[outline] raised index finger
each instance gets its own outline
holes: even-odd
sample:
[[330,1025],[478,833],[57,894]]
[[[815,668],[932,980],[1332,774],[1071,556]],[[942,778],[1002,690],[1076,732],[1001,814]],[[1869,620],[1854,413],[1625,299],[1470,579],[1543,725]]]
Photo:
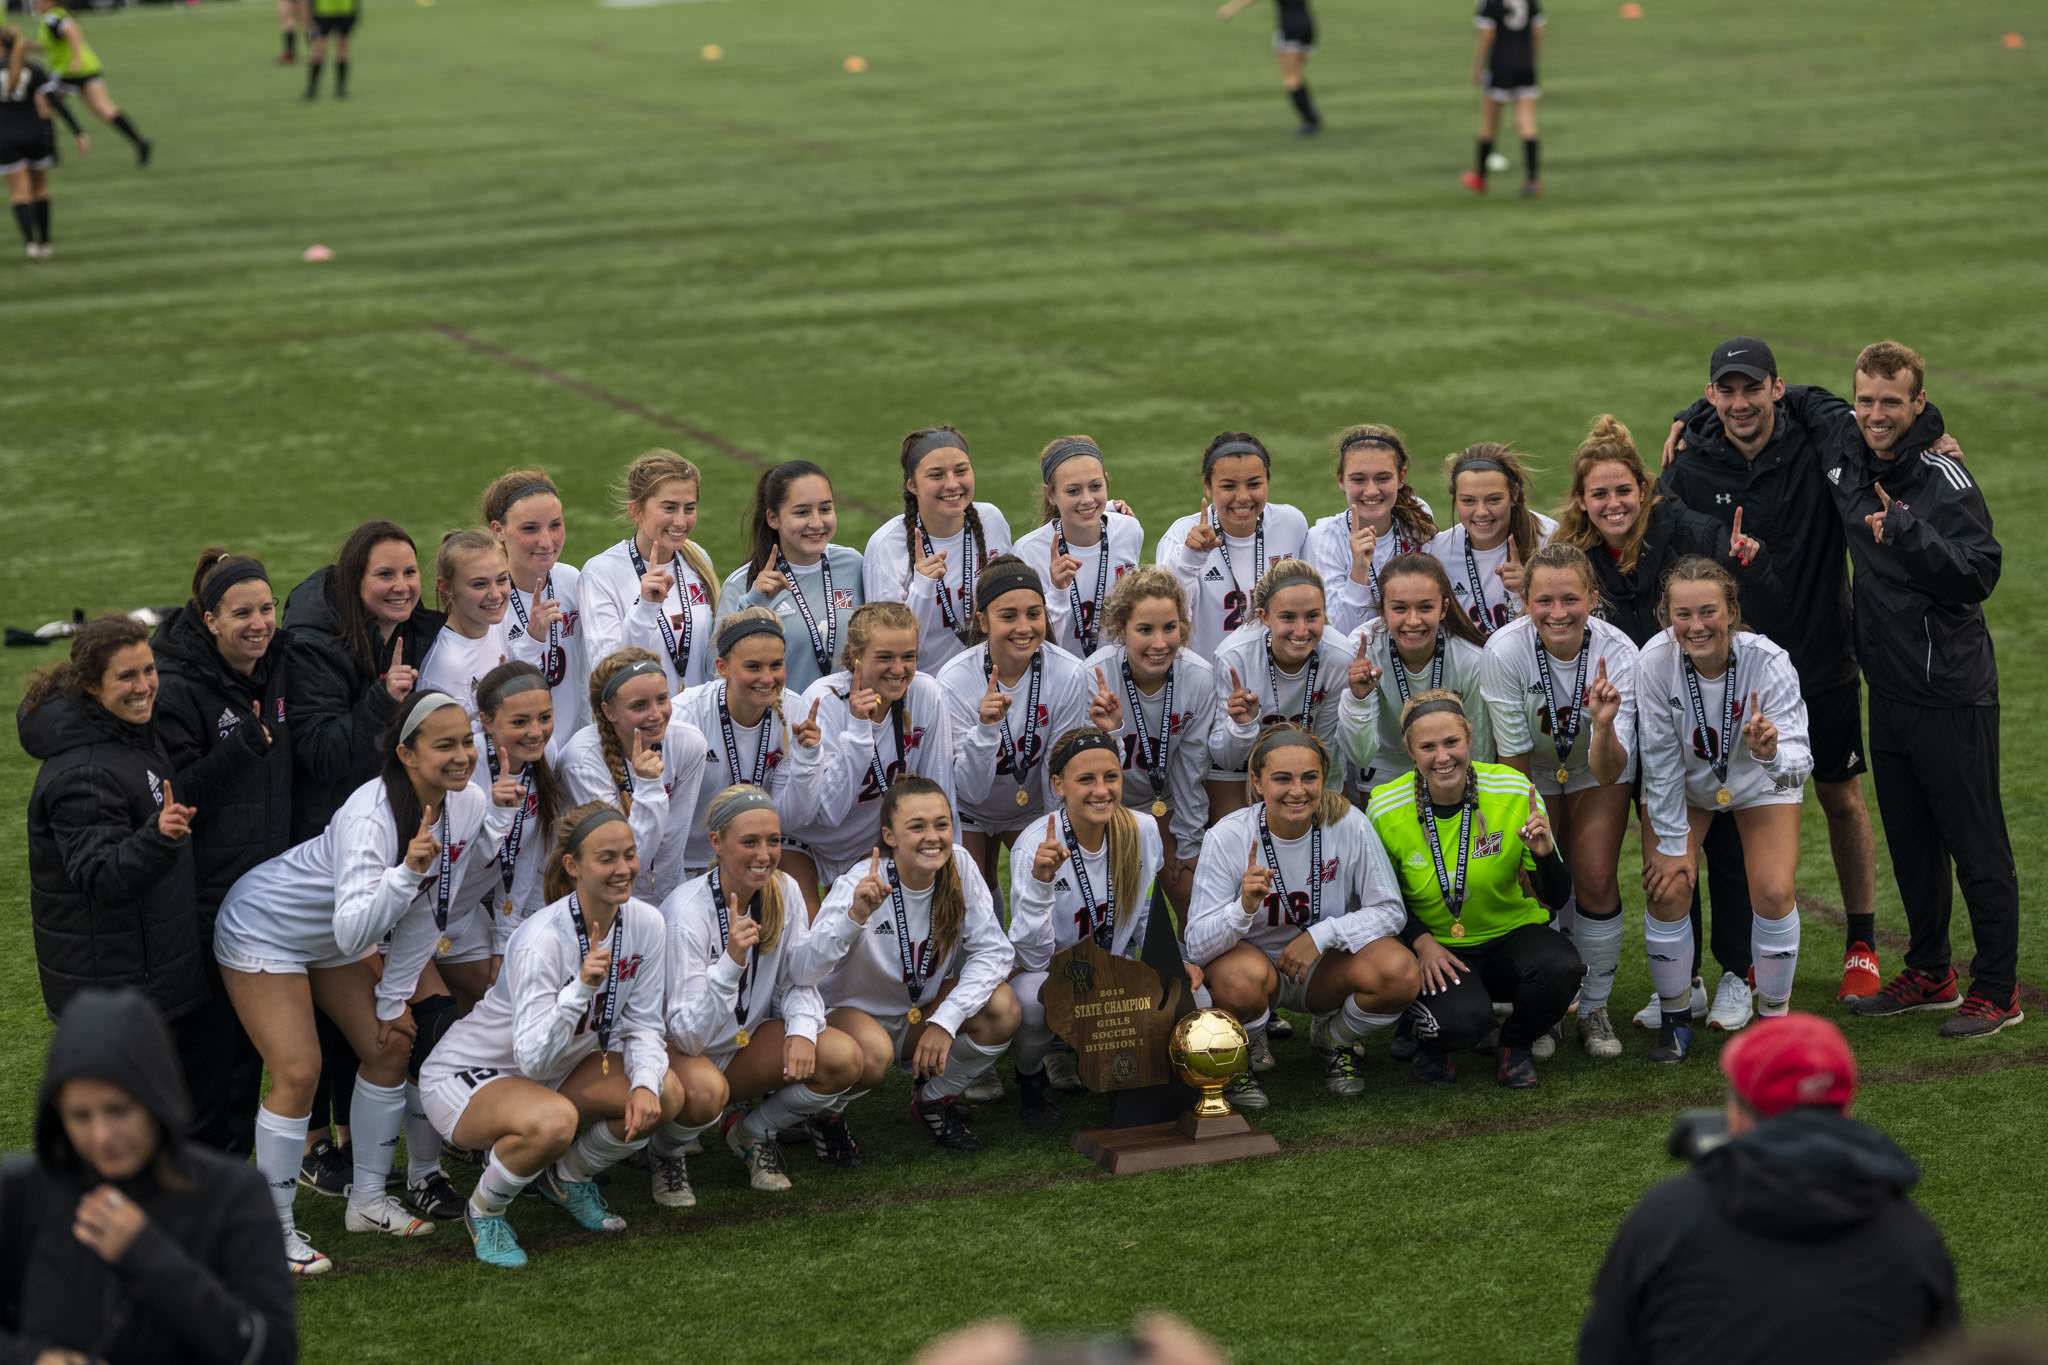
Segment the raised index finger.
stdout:
[[1731,528],[1732,536],[1742,536],[1743,509],[1738,505],[1733,518]]
[[819,707],[821,699],[814,699],[813,703],[806,721],[807,725],[816,723]]
[[1054,841],[1056,832],[1055,827],[1055,817],[1049,814],[1047,818],[1046,833],[1046,840],[1049,844]]
[[1229,669],[1233,692],[1243,690],[1243,686],[1236,669],[1232,667]]
[[870,876],[879,876],[879,867],[880,853],[879,846],[871,848],[871,859],[869,871]]

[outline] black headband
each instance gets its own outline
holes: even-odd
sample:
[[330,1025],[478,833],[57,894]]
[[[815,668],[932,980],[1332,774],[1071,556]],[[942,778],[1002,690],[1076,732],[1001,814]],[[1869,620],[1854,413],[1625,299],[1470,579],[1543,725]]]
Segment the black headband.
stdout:
[[1385,447],[1405,459],[1406,453],[1400,442],[1391,437],[1375,434],[1365,434],[1352,437],[1343,442],[1339,452],[1340,458],[1354,449],[1370,445]]
[[536,670],[530,672],[523,669],[508,678],[494,690],[494,698],[489,704],[489,709],[494,711],[513,696],[530,691],[550,692],[551,688],[543,675]]
[[1053,749],[1048,766],[1049,773],[1058,776],[1070,762],[1081,754],[1090,750],[1104,750],[1121,760],[1121,752],[1117,744],[1106,734],[1098,729],[1090,729],[1059,744]]
[[1018,590],[1029,590],[1044,598],[1045,594],[1043,583],[1036,571],[1023,563],[998,569],[995,573],[983,577],[976,583],[976,610],[985,612],[993,602],[1006,593]]
[[1252,442],[1240,440],[1230,440],[1215,448],[1210,454],[1211,462],[1233,455],[1247,455],[1259,458],[1264,462],[1269,462],[1269,455],[1260,446]]
[[661,676],[666,678],[666,671],[658,661],[651,659],[641,659],[628,664],[611,677],[601,688],[600,702],[610,702],[626,683],[636,678],[646,676]]
[[786,639],[783,628],[778,618],[749,616],[730,620],[719,630],[716,640],[717,653],[722,657],[728,654],[741,641],[750,636],[758,634],[772,634],[778,639]]
[[1452,714],[1463,720],[1470,721],[1461,703],[1450,698],[1438,698],[1426,701],[1414,707],[1402,718],[1401,725],[1403,734],[1416,721],[1426,716],[1437,714]]
[[518,502],[529,496],[542,493],[559,497],[559,490],[549,482],[533,482],[523,486],[511,494],[504,502],[504,508],[507,513]]
[[966,440],[957,430],[949,427],[942,427],[919,438],[912,445],[908,454],[909,467],[913,473],[924,457],[935,451],[945,449],[959,449],[963,454],[968,452]]
[[1514,473],[1504,465],[1490,458],[1480,457],[1462,463],[1456,466],[1452,473],[1452,479],[1467,472],[1499,472],[1509,479],[1512,484],[1515,480]]
[[1058,467],[1068,459],[1086,456],[1102,460],[1101,450],[1093,443],[1082,439],[1059,442],[1041,460],[1042,481],[1049,483]]
[[236,557],[223,560],[203,586],[201,604],[204,611],[213,613],[228,589],[242,582],[256,580],[268,583],[269,577],[261,562],[248,557]]
[[615,807],[607,805],[590,813],[572,827],[563,841],[561,853],[574,854],[590,834],[604,825],[613,822],[627,822],[627,817]]

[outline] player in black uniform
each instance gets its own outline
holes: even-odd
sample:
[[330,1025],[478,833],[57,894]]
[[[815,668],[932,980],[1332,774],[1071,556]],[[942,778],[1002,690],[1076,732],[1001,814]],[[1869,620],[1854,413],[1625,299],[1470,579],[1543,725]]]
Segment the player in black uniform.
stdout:
[[[1276,0],[1278,19],[1274,45],[1282,82],[1301,121],[1296,131],[1296,137],[1310,137],[1320,131],[1320,118],[1303,76],[1306,58],[1313,50],[1316,34],[1314,21],[1307,0]],[[1227,0],[1218,10],[1219,19],[1228,21],[1250,5],[1254,0]]]
[[63,118],[75,136],[81,154],[89,149],[89,141],[59,96],[49,88],[50,73],[27,59],[28,44],[15,26],[0,27],[0,168],[6,178],[13,214],[22,233],[27,260],[46,260],[52,255],[47,172],[57,160],[50,115],[54,112]]
[[1539,0],[1478,0],[1474,22],[1479,31],[1474,53],[1472,81],[1483,93],[1475,169],[1462,175],[1462,183],[1473,192],[1484,193],[1502,106],[1514,103],[1517,130],[1524,143],[1525,179],[1520,191],[1523,196],[1541,195],[1536,103],[1541,93],[1537,75],[1542,29],[1546,22]]

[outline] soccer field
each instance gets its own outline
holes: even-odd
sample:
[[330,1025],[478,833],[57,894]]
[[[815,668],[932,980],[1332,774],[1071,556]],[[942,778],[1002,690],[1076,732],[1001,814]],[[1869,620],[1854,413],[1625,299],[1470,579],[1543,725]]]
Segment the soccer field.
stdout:
[[[2003,666],[2006,804],[2025,894],[2048,872],[2048,797],[2027,778],[2048,756],[2048,582],[2023,509],[2048,507],[2048,474],[2025,459],[2047,410],[2047,32],[2037,0],[1652,1],[1630,22],[1611,0],[1554,0],[1544,55],[1544,199],[1516,198],[1519,164],[1480,199],[1457,185],[1473,149],[1468,2],[1318,0],[1321,43],[1308,68],[1327,131],[1300,143],[1272,65],[1264,6],[1224,26],[1207,0],[1047,0],[1009,6],[910,0],[738,0],[612,8],[586,0],[372,0],[356,37],[351,99],[302,102],[303,68],[277,69],[274,7],[253,0],[81,16],[120,104],[157,145],[146,171],[108,128],[53,174],[56,259],[0,258],[9,351],[0,390],[0,467],[17,520],[0,579],[8,626],[184,599],[197,551],[211,542],[262,555],[282,593],[369,516],[391,516],[430,549],[502,469],[541,462],[564,487],[573,563],[618,538],[606,486],[645,447],[670,446],[704,466],[702,541],[723,576],[742,555],[738,527],[761,468],[806,457],[834,473],[846,545],[900,508],[896,442],[908,428],[949,420],[972,439],[981,495],[1027,526],[1039,447],[1054,434],[1090,432],[1152,540],[1199,503],[1199,450],[1221,428],[1255,431],[1277,452],[1275,496],[1317,517],[1337,508],[1327,444],[1349,422],[1391,422],[1421,455],[1414,482],[1443,511],[1439,457],[1483,438],[1532,451],[1547,507],[1594,415],[1617,412],[1651,452],[1726,335],[1768,338],[1788,379],[1846,388],[1857,348],[1892,335],[1929,357],[1929,384],[2000,522],[2006,575],[1988,609]],[[1614,1063],[1562,1048],[1534,1093],[1500,1092],[1478,1058],[1449,1092],[1418,1086],[1374,1044],[1362,1100],[1325,1095],[1302,1029],[1270,1079],[1278,1158],[1112,1181],[999,1106],[976,1118],[983,1154],[939,1153],[911,1124],[900,1079],[851,1111],[869,1165],[844,1174],[793,1152],[791,1193],[758,1195],[723,1150],[692,1160],[699,1207],[657,1212],[634,1171],[610,1185],[630,1230],[605,1238],[529,1201],[512,1215],[534,1264],[516,1275],[479,1267],[459,1226],[412,1244],[343,1234],[339,1203],[301,1195],[300,1222],[338,1268],[299,1295],[307,1359],[900,1360],[931,1334],[996,1311],[1049,1333],[1113,1331],[1145,1304],[1175,1309],[1248,1361],[1553,1361],[1568,1356],[1600,1253],[1632,1200],[1675,1167],[1661,1147],[1671,1112],[1720,1098],[1711,1038],[1684,1068],[1651,1067],[1640,1032]],[[2048,938],[2030,898],[2020,948],[2026,1025],[1977,1044],[1942,1043],[1926,1016],[1849,1025],[1867,1074],[1860,1109],[1924,1164],[1920,1200],[1948,1235],[1973,1323],[2048,1305],[2039,1138],[2048,1127]],[[0,801],[14,832],[0,900],[0,1148],[26,1146],[48,1027],[35,978],[20,828],[35,766],[12,744],[0,758]],[[1839,1016],[1836,888],[1819,807],[1808,799],[1802,879],[1806,947],[1794,1005]],[[1631,935],[1614,1001],[1630,1011],[1648,997],[1632,839],[1623,861]],[[1879,909],[1889,972],[1906,925],[1880,846]],[[8,695],[57,648],[0,655]],[[1093,1099],[1064,1106],[1080,1127],[1107,1113]]]

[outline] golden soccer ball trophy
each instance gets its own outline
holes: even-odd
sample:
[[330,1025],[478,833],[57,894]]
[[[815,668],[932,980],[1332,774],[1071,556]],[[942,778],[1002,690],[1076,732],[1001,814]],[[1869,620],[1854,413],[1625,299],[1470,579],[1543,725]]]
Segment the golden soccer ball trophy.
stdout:
[[1169,1061],[1187,1083],[1201,1094],[1193,1113],[1198,1118],[1226,1117],[1234,1112],[1221,1095],[1226,1083],[1249,1066],[1249,1039],[1240,1022],[1227,1012],[1213,1008],[1197,1011],[1178,1022],[1168,1040],[1167,1051]]

